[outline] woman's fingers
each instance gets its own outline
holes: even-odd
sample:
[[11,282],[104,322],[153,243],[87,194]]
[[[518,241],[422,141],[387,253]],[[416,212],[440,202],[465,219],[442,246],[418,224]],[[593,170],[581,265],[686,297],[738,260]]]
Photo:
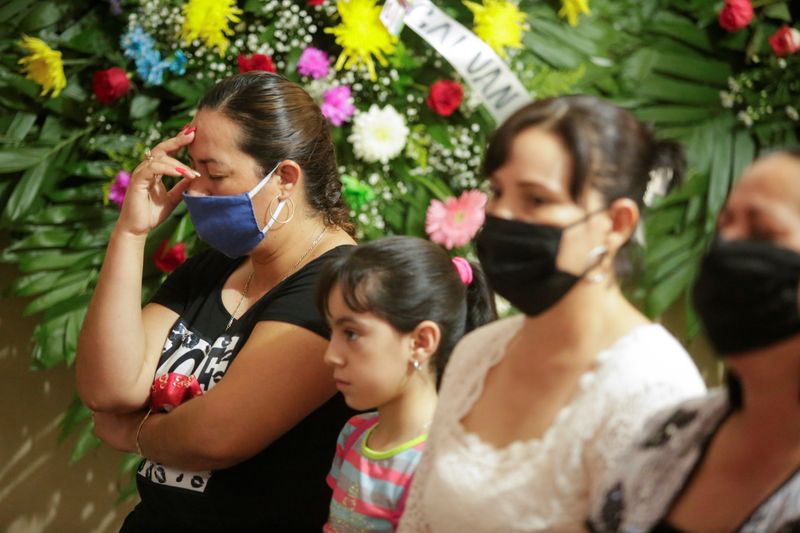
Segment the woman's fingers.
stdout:
[[186,177],[180,181],[173,186],[166,194],[167,202],[171,207],[171,209],[174,209],[182,199],[182,194],[187,190],[191,183],[192,179]]
[[163,141],[151,149],[151,153],[153,156],[169,154],[176,152],[181,148],[191,143],[195,137],[196,127],[192,127],[183,129],[177,136]]

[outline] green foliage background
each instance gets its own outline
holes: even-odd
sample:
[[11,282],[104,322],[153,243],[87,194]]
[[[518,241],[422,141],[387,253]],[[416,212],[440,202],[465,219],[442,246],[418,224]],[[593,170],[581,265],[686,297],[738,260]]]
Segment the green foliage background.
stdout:
[[[187,76],[167,76],[162,86],[149,86],[134,74],[132,92],[110,107],[101,106],[90,93],[93,72],[118,65],[135,74],[133,63],[122,54],[119,38],[128,29],[129,13],[146,11],[152,3],[178,9],[182,1],[121,2],[126,15],[114,17],[107,2],[6,0],[0,6],[0,229],[11,241],[0,260],[17,265],[20,275],[5,288],[6,294],[31,298],[24,312],[39,316],[30,363],[36,370],[73,363],[78,333],[118,209],[103,198],[115,173],[135,167],[144,148],[189,121],[191,109],[214,78],[202,75],[215,60],[225,65],[216,77],[236,72],[236,45],[223,57],[192,53]],[[511,65],[535,97],[585,92],[610,98],[653,125],[661,135],[683,142],[691,168],[685,186],[657,201],[646,218],[642,273],[632,294],[648,315],[656,317],[677,303],[684,306],[686,292],[733,180],[756,155],[773,147],[797,143],[798,122],[782,112],[782,106],[799,105],[800,53],[778,62],[766,41],[780,24],[798,23],[800,9],[786,1],[758,1],[756,20],[744,30],[730,35],[719,27],[716,18],[722,3],[703,0],[591,0],[592,16],[582,16],[578,27],[571,27],[557,16],[560,1],[520,0],[530,28],[523,37],[525,48],[512,54]],[[364,90],[354,91],[356,107],[365,111],[374,100],[420,110],[409,123],[412,134],[404,154],[385,165],[357,161],[347,140],[347,125],[333,130],[354,216],[359,220],[362,237],[368,239],[391,233],[424,235],[425,210],[432,198],[444,199],[478,183],[477,164],[493,124],[485,110],[464,107],[451,118],[437,117],[422,104],[431,81],[457,76],[426,44],[407,29],[389,67],[378,71],[387,81],[382,88],[362,78]],[[39,97],[40,87],[22,76],[16,63],[24,53],[16,44],[23,34],[38,36],[63,53],[68,85],[58,98]],[[259,40],[273,41],[285,22],[281,15],[294,3],[320,28],[338,23],[333,5],[311,8],[303,2],[263,2],[239,1],[246,24],[260,24]],[[62,423],[62,438],[77,430],[73,460],[96,446],[86,408],[77,400],[68,408]],[[162,240],[184,241],[190,251],[197,245],[185,210],[180,209],[149,238],[148,257]],[[301,83],[309,83],[294,70],[302,45],[273,52],[280,73]],[[438,4],[469,28],[473,18],[461,3],[449,1]],[[340,50],[322,30],[312,35],[314,44],[336,57]],[[145,269],[147,293],[159,283],[162,275],[149,263]],[[698,333],[698,322],[687,305],[687,338]],[[178,41],[155,35],[167,54]],[[720,93],[735,92],[732,106],[725,107]],[[130,471],[137,458],[130,456],[122,467]],[[459,147],[470,153],[459,159],[452,155]],[[741,113],[753,119],[749,127]]]

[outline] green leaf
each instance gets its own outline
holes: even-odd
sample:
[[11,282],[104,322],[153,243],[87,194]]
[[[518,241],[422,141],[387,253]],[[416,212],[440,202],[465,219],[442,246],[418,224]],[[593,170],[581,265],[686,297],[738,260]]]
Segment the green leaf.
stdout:
[[764,15],[768,17],[786,22],[791,24],[792,20],[792,17],[787,4],[785,3],[779,3],[766,6],[763,11]]
[[29,303],[23,310],[23,316],[28,316],[38,313],[85,291],[90,281],[90,279],[84,274],[78,280],[49,291]]
[[87,259],[95,259],[99,261],[102,256],[102,251],[89,250],[85,251],[68,253],[58,250],[45,250],[47,251],[25,252],[19,254],[18,264],[19,268],[22,272],[32,272],[44,270],[61,269],[74,266],[79,261]]
[[682,81],[656,74],[652,74],[640,82],[638,88],[638,94],[643,97],[647,97],[660,101],[684,104],[698,104],[706,106],[721,108],[719,90],[711,88],[691,82]]
[[49,155],[52,149],[47,147],[21,147],[12,149],[0,150],[0,174],[16,172],[28,169],[38,164]]
[[431,138],[443,146],[447,148],[452,148],[452,144],[449,133],[446,126],[440,123],[432,123],[425,129]]
[[705,107],[678,105],[656,105],[633,110],[640,120],[654,122],[658,124],[671,123],[694,123],[709,119],[712,111]]
[[696,53],[690,56],[660,52],[656,56],[656,60],[654,64],[654,69],[659,72],[672,75],[690,80],[716,85],[724,87],[731,72],[730,66],[726,63],[718,60],[706,58]]
[[48,158],[41,161],[36,165],[26,170],[22,177],[17,184],[8,201],[2,214],[3,219],[11,221],[16,221],[26,214],[34,204],[41,196],[41,191],[47,177],[50,164],[52,159]]
[[6,136],[13,141],[21,141],[26,137],[36,120],[36,114],[33,113],[17,112],[7,130]]
[[575,69],[579,67],[585,58],[578,52],[572,49],[564,47],[560,43],[556,43],[544,36],[536,34],[535,31],[527,32],[523,37],[523,44],[537,56],[550,65],[558,69]]
[[91,412],[81,401],[76,395],[70,405],[65,412],[60,424],[59,442],[63,442],[80,424],[82,422],[90,418]]
[[707,204],[709,216],[715,217],[724,203],[727,197],[731,182],[731,175],[733,160],[733,137],[728,128],[724,123],[718,122],[715,142],[710,147],[713,153]]
[[26,237],[13,242],[7,249],[12,251],[42,248],[65,247],[71,238],[73,234],[71,230],[63,228],[45,228],[35,230]]
[[105,209],[101,207],[69,204],[49,207],[45,210],[40,211],[26,218],[26,222],[33,224],[60,224],[71,222],[94,220],[113,220],[117,218],[118,214]]
[[69,367],[73,366],[76,356],[78,339],[85,314],[85,310],[78,310],[67,315],[64,337],[64,342],[65,364]]
[[93,433],[94,426],[92,422],[88,422],[82,428],[79,435],[70,457],[70,462],[73,463],[77,461],[99,446],[101,442]]
[[652,32],[669,36],[694,47],[706,51],[711,51],[711,41],[705,31],[698,27],[690,20],[686,18],[665,10],[661,10],[654,18],[649,28]]
[[454,196],[454,194],[450,188],[443,181],[436,178],[422,175],[412,175],[410,178],[426,187],[437,199],[444,200],[450,197]]
[[149,115],[158,108],[160,102],[158,99],[139,94],[133,98],[130,105],[130,115],[132,119],[138,119],[143,118]]
[[659,316],[675,301],[686,288],[694,277],[696,272],[696,266],[690,263],[684,265],[676,270],[652,289],[648,295],[645,306],[646,314],[651,318]]
[[732,172],[732,176],[736,178],[740,177],[746,167],[751,164],[755,156],[755,144],[749,132],[745,130],[739,130],[734,135],[733,161]]
[[60,8],[58,2],[37,2],[32,4],[32,8],[21,23],[20,30],[25,33],[30,33],[58,22],[68,7],[62,4]]

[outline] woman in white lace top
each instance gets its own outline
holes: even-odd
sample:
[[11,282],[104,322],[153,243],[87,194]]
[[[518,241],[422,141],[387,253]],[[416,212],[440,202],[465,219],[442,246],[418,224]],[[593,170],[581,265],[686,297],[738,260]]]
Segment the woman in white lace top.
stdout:
[[524,313],[483,327],[461,340],[446,370],[425,454],[415,477],[399,532],[569,532],[582,530],[592,496],[600,490],[602,478],[652,412],[705,390],[693,361],[663,327],[651,323],[625,299],[615,278],[614,259],[633,234],[645,196],[661,193],[682,170],[683,158],[675,144],[657,141],[631,114],[597,98],[577,96],[538,101],[518,110],[492,135],[483,168],[494,193],[487,207],[487,220],[478,239],[478,254],[494,289]]

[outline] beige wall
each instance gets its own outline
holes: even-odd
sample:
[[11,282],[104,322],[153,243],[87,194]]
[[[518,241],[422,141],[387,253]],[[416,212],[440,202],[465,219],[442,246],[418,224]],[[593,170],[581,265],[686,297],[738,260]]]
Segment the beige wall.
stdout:
[[[72,400],[75,391],[73,371],[63,367],[37,372],[29,371],[32,332],[36,322],[35,317],[21,317],[25,299],[0,299],[0,373],[3,377],[0,389],[0,402],[4,407],[0,420],[0,530],[8,533],[71,532],[117,532],[122,520],[133,505],[133,501],[117,506],[114,502],[117,496],[117,480],[121,455],[103,446],[75,464],[68,464],[76,434],[60,445],[57,441],[60,416]],[[0,264],[0,288],[5,288],[14,276],[14,268]]]

